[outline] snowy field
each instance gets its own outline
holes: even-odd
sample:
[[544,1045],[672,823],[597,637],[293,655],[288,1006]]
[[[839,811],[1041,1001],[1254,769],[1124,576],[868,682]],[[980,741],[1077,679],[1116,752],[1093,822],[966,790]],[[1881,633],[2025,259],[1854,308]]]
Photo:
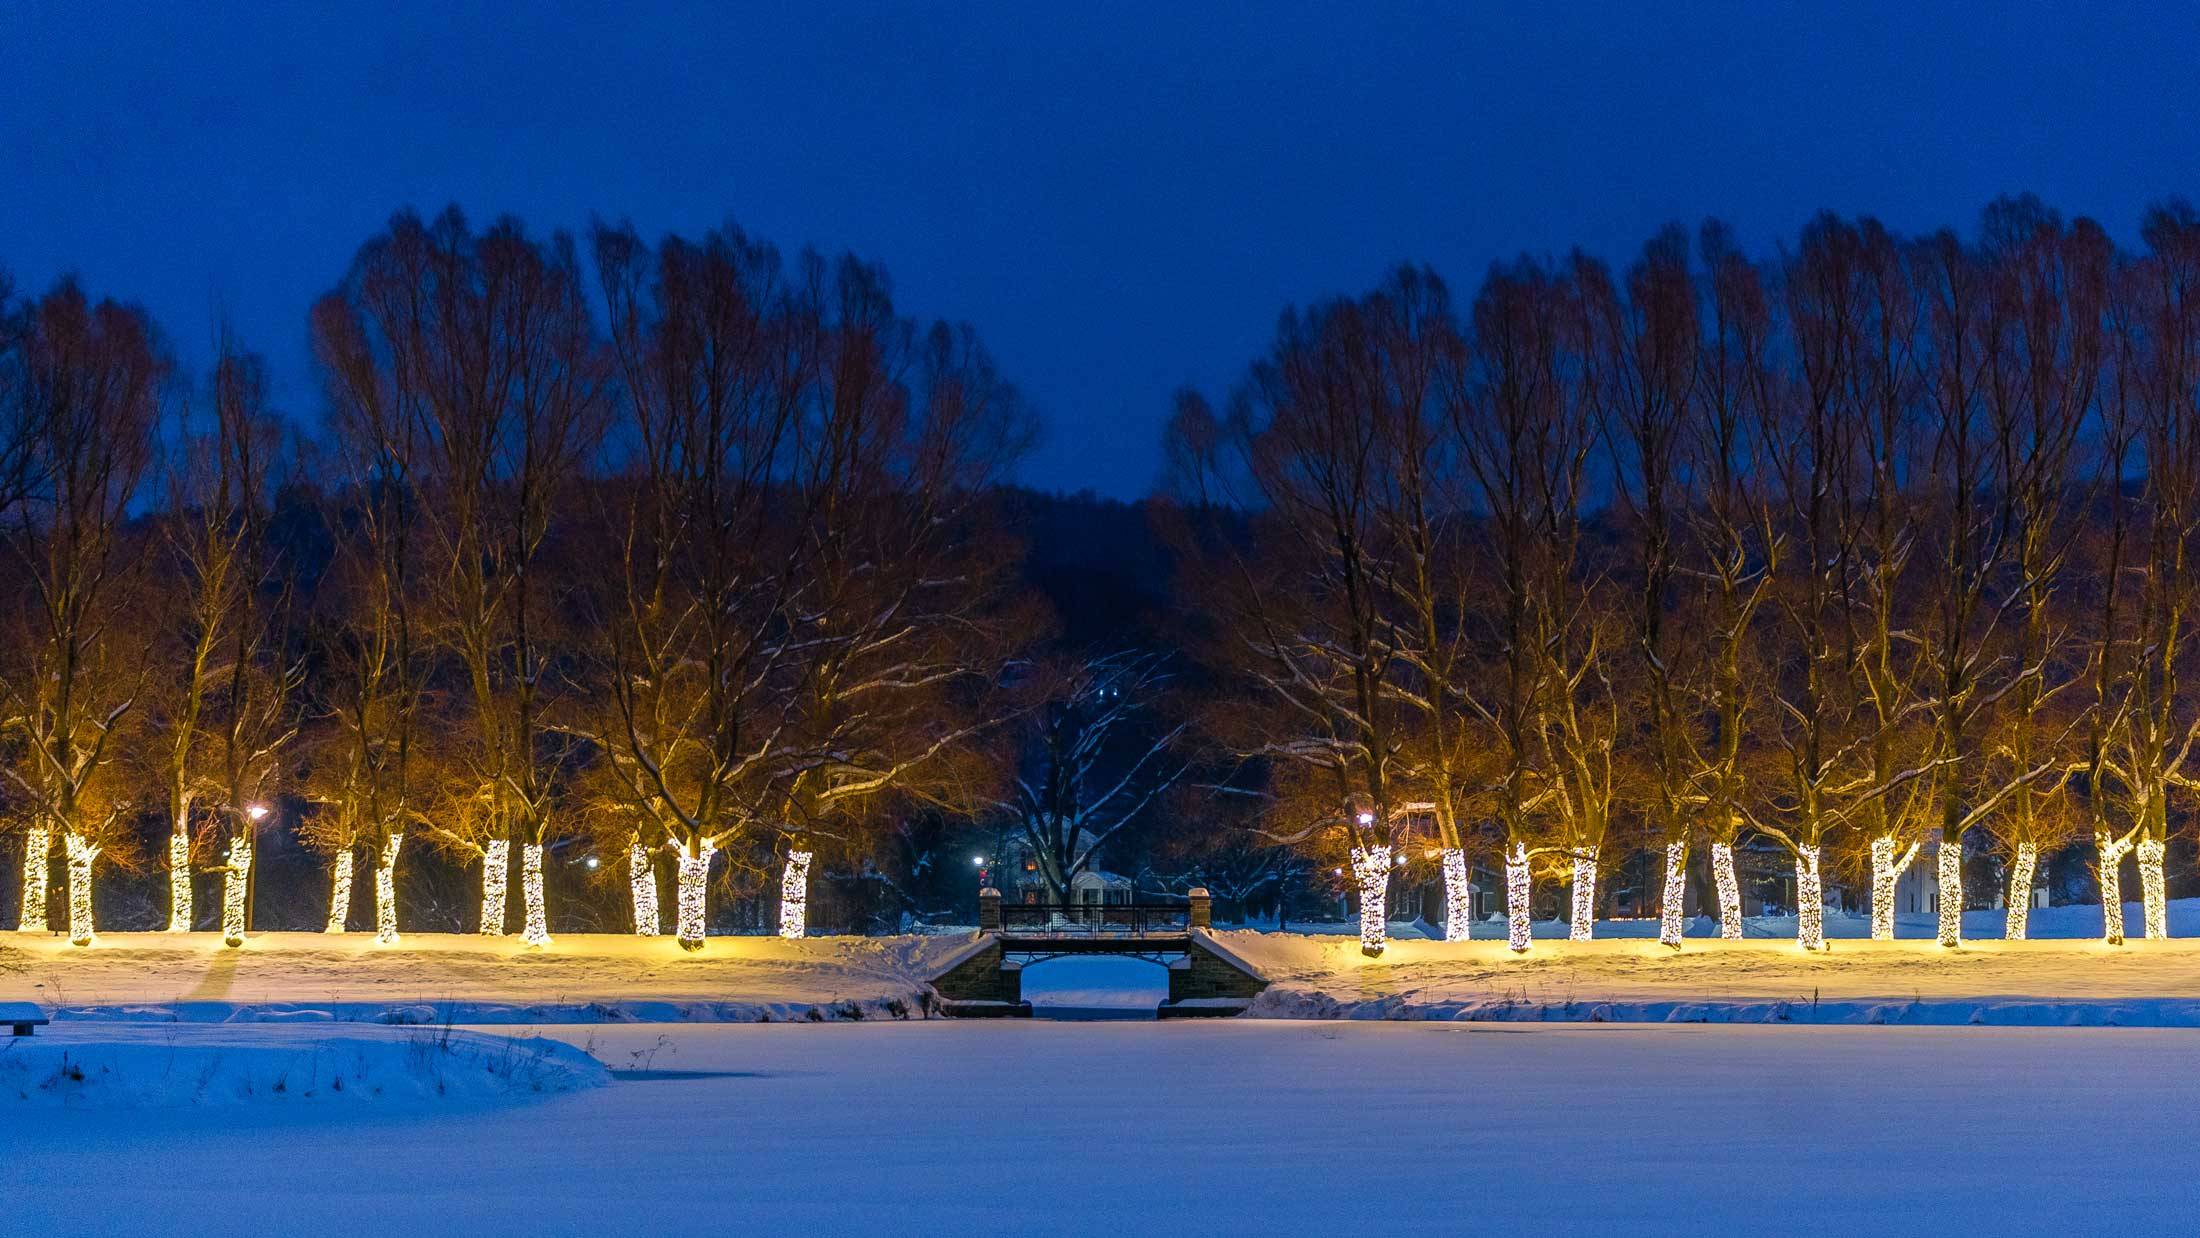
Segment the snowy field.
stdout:
[[2200,1038],[2174,1030],[1515,1025],[1239,1022],[1179,1024],[934,1023],[541,1028],[592,1050],[619,1074],[605,1087],[494,1107],[456,1102],[440,1111],[362,1106],[16,1111],[0,1119],[0,1201],[9,1234],[214,1234],[1043,1233],[1897,1234],[2190,1232],[2195,1198],[2188,1153],[2200,1131]]
[[389,948],[376,947],[370,934],[256,933],[239,949],[224,948],[217,934],[103,933],[90,948],[73,948],[62,936],[0,933],[0,963],[11,957],[19,966],[0,972],[0,999],[34,1000],[56,1017],[208,1022],[306,1020],[505,1024],[623,1021],[652,1022],[921,1017],[923,980],[965,943],[950,937],[838,938],[714,937],[697,954],[682,952],[671,937],[562,935],[547,949],[529,949],[516,937],[416,934]]

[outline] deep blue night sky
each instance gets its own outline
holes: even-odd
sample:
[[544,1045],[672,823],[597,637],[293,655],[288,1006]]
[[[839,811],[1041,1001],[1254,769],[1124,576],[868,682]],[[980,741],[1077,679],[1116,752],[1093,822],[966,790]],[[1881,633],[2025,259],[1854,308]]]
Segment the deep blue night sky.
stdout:
[[151,308],[186,364],[202,364],[219,315],[274,360],[285,405],[313,414],[304,312],[395,207],[460,204],[480,223],[511,210],[540,232],[628,216],[648,235],[735,220],[786,248],[850,249],[888,265],[905,312],[973,321],[1042,413],[1047,435],[1021,476],[1042,487],[1138,496],[1153,484],[1171,391],[1185,381],[1221,389],[1262,346],[1284,304],[1364,288],[1397,259],[1430,260],[1464,292],[1493,258],[1574,246],[1623,259],[1664,220],[1724,215],[1762,252],[1822,207],[1876,214],[1902,230],[1968,224],[1994,194],[2027,189],[2128,239],[2149,199],[2200,192],[2200,7],[2169,14],[2113,5],[1577,5],[1466,12],[1468,6],[900,5],[583,5],[123,6],[34,4],[0,10],[0,261],[34,290],[66,270]]

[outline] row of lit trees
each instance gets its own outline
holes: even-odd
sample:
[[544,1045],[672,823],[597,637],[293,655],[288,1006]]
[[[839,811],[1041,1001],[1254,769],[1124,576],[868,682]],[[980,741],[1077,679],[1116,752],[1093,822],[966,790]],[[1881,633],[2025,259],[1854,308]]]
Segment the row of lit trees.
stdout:
[[1874,937],[1892,936],[1895,883],[1923,855],[1938,866],[1941,942],[1959,942],[1965,840],[1989,843],[2008,860],[2008,935],[2021,938],[2040,855],[2088,834],[2097,848],[2108,939],[2123,939],[2118,864],[2136,853],[2150,938],[2165,935],[2163,853],[2200,728],[2200,699],[2187,684],[2191,547],[2200,510],[2200,217],[2180,202],[2149,212],[2139,253],[2120,252],[2099,227],[2020,198],[1990,206],[1974,239],[1897,236],[1874,221],[1819,217],[1772,262],[1749,260],[1721,226],[1661,232],[1620,275],[1584,254],[1494,267],[1463,314],[1429,271],[1404,267],[1371,294],[1285,314],[1273,345],[1221,408],[1186,394],[1169,434],[1189,590],[1201,601],[1198,647],[1235,685],[1207,729],[1265,777],[1270,834],[1292,840],[1340,839],[1361,890],[1364,947],[1382,948],[1384,889],[1409,831],[1428,830],[1448,884],[1447,937],[1468,934],[1467,846],[1486,837],[1503,856],[1513,948],[1526,949],[1531,872],[1557,864],[1571,874],[1574,936],[1591,933],[1599,868],[1644,844],[1664,859],[1664,940],[1678,945],[1691,849],[1708,845],[1724,936],[1742,931],[1733,849],[1743,834],[1775,840],[1793,855],[1803,945],[1817,947],[1829,865],[1869,878]]
[[902,318],[875,267],[805,255],[796,263],[732,230],[650,246],[624,227],[539,240],[508,219],[477,233],[453,210],[431,221],[400,213],[310,314],[326,398],[326,435],[305,441],[271,411],[261,364],[226,339],[203,389],[177,378],[145,313],[62,285],[31,299],[0,283],[0,529],[16,586],[0,606],[0,717],[9,819],[23,837],[22,925],[42,929],[55,846],[66,864],[71,940],[92,940],[92,879],[102,862],[127,861],[148,813],[169,822],[170,929],[194,927],[193,866],[223,870],[222,929],[234,944],[246,926],[255,824],[278,795],[299,804],[302,836],[330,861],[330,931],[347,928],[357,856],[372,864],[378,936],[397,936],[395,868],[410,837],[482,868],[480,931],[504,933],[515,864],[526,940],[548,940],[544,849],[581,833],[629,861],[636,931],[659,933],[657,857],[671,858],[682,944],[700,945],[712,857],[735,837],[784,855],[786,932],[801,933],[808,864],[818,846],[856,852],[893,806],[977,804],[993,790],[971,763],[977,737],[1009,716],[1004,668],[1039,627],[1009,586],[1014,563],[981,513],[992,482],[1025,441],[1027,414],[969,331]]

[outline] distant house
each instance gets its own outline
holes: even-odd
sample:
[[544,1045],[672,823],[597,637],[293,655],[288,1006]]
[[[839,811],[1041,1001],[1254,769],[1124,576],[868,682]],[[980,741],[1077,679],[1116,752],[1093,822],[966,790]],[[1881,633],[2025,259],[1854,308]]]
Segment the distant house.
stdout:
[[[1024,839],[1009,838],[1003,846],[1004,874],[1002,892],[1007,901],[1029,905],[1055,902],[1042,873],[1034,851]],[[1133,902],[1133,881],[1128,877],[1089,866],[1071,878],[1068,902],[1074,905],[1091,906],[1126,904]]]

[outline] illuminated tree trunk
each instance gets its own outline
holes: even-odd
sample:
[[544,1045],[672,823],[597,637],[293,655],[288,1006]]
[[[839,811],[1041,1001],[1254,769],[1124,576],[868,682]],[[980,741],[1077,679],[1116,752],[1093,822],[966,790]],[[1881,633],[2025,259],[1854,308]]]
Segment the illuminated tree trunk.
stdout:
[[678,854],[677,909],[677,937],[682,950],[701,951],[705,942],[706,928],[705,903],[710,865],[714,847],[707,843],[698,848],[681,849]]
[[1798,940],[1803,949],[1814,950],[1822,948],[1824,943],[1823,922],[1824,907],[1820,849],[1817,845],[1805,845],[1797,849]]
[[1873,940],[1892,940],[1894,936],[1897,888],[1901,876],[1916,856],[1918,848],[1915,844],[1899,853],[1897,840],[1892,835],[1874,838],[1871,845],[1872,880],[1871,907],[1871,936]]
[[1686,869],[1688,847],[1685,840],[1672,840],[1667,843],[1665,872],[1661,908],[1660,943],[1677,949],[1681,944],[1685,927]]
[[1964,901],[1962,881],[1962,846],[1960,833],[1955,839],[1947,839],[1941,831],[1936,831],[1936,851],[1939,903],[1938,942],[1945,947],[1955,947],[1961,944],[1961,919]]
[[1740,940],[1743,935],[1743,921],[1739,886],[1731,843],[1713,843],[1711,847],[1711,863],[1720,911],[1720,935],[1722,940]]
[[26,829],[20,905],[19,931],[26,933],[47,931],[47,896],[52,839],[51,831],[45,825],[32,825]]
[[169,881],[171,909],[167,931],[176,933],[191,932],[194,916],[192,874],[190,864],[190,838],[185,821],[179,818],[169,841]]
[[1532,943],[1530,913],[1531,880],[1526,845],[1516,842],[1506,854],[1507,911],[1509,948],[1515,953],[1523,953],[1529,950]]
[[92,897],[92,868],[100,848],[88,839],[72,831],[64,833],[68,872],[69,914],[69,933],[71,944],[78,946],[89,946],[94,939],[95,931]]
[[544,845],[538,842],[529,842],[522,846],[522,882],[525,911],[524,940],[530,945],[539,946],[548,944],[551,940],[548,928],[544,886]]
[[2163,939],[2168,936],[2166,924],[2166,888],[2164,868],[2164,843],[2156,837],[2146,837],[2139,842],[2136,849],[2144,903],[2144,935],[2149,940]]
[[629,844],[630,893],[633,909],[634,932],[641,936],[655,936],[661,933],[659,901],[655,871],[649,851],[637,840]]
[[2025,841],[2018,843],[2012,868],[2006,905],[2005,936],[2006,940],[2022,940],[2027,937],[2029,913],[2038,852],[2036,843]]
[[231,843],[224,872],[222,927],[224,945],[233,948],[243,944],[245,933],[245,912],[247,884],[253,858],[250,840],[240,836]]
[[375,885],[377,916],[377,945],[390,945],[399,942],[396,899],[394,884],[394,868],[402,842],[403,833],[391,833],[385,841],[379,856],[375,872]]
[[509,874],[509,840],[497,839],[485,844],[484,855],[481,919],[479,933],[486,936],[503,936],[504,931]]
[[809,851],[790,850],[783,872],[780,907],[779,930],[780,936],[787,939],[802,939],[806,934],[807,877],[813,853]]
[[2096,831],[2098,857],[2098,879],[2104,914],[2104,939],[2108,944],[2121,945],[2126,940],[2121,893],[2121,861],[2131,848],[2129,840],[2115,838],[2109,831]]
[[331,934],[341,934],[347,931],[349,909],[351,904],[354,873],[354,852],[348,847],[334,858],[330,910],[325,932]]
[[1597,848],[1591,847],[1577,850],[1573,857],[1571,910],[1572,918],[1569,928],[1569,939],[1575,941],[1592,940],[1594,927],[1597,875]]
[[1387,931],[1387,892],[1392,862],[1392,850],[1387,845],[1351,849],[1351,863],[1360,898],[1360,941],[1363,955],[1374,957],[1381,955],[1386,947]]
[[1443,849],[1441,858],[1446,904],[1445,941],[1462,941],[1471,939],[1473,912],[1473,894],[1465,852],[1457,848]]

